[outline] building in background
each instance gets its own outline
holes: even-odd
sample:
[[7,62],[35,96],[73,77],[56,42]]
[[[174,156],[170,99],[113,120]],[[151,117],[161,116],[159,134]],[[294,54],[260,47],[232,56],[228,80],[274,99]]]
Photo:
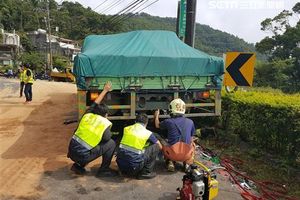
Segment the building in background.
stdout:
[[51,42],[51,47],[52,55],[58,55],[67,57],[71,61],[73,61],[74,57],[80,52],[80,48],[77,42],[73,40],[67,39],[52,35],[50,36],[50,40],[46,30],[40,29],[36,31],[30,32],[27,34],[33,45],[36,51],[44,55],[46,57],[44,57],[47,62],[45,62],[49,64],[49,41],[52,41]]
[[7,33],[2,29],[0,29],[0,33],[2,38],[2,40],[0,44],[0,65],[3,66],[12,66],[16,64],[17,56],[19,54],[20,50],[20,37],[13,30],[13,33]]

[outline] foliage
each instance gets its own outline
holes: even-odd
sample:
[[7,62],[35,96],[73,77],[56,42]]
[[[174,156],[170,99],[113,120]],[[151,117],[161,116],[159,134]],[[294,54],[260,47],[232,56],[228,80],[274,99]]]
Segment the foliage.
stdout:
[[[50,12],[52,32],[54,33],[55,27],[59,27],[60,31],[58,34],[62,37],[64,37],[76,40],[81,40],[90,34],[103,34],[117,31],[119,26],[111,25],[107,23],[107,16],[101,15],[95,12],[90,8],[84,8],[81,4],[65,1],[59,7],[56,1],[50,0]],[[36,30],[39,28],[47,30],[44,19],[47,15],[46,8],[46,0],[0,0],[0,23],[6,30],[10,31],[14,30],[27,32]]]
[[300,100],[300,94],[288,95],[281,92],[271,92],[251,91],[245,92],[241,91],[233,94],[226,94],[223,98],[223,111],[222,120],[223,126],[227,133],[231,133],[238,134],[244,141],[252,143],[267,151],[274,152],[280,155],[285,156],[289,159],[294,160],[300,155]]
[[[284,89],[284,91],[293,92],[300,92],[300,86],[299,84],[300,80],[300,21],[298,16],[298,23],[294,26],[290,26],[290,20],[295,14],[295,18],[300,12],[300,3],[297,3],[292,10],[293,12],[285,10],[283,11],[273,18],[268,18],[261,23],[262,30],[271,32],[274,35],[271,37],[267,37],[262,40],[256,44],[256,48],[258,52],[265,53],[268,57],[269,62],[257,67],[260,67],[256,70],[260,76],[256,77],[259,86],[263,86],[268,85],[274,87],[273,81],[277,83],[281,81],[281,85],[277,85],[276,88]],[[268,71],[271,73],[271,77],[268,77],[268,74],[261,75]],[[278,81],[279,75],[284,79]],[[274,73],[277,74],[273,79],[271,78]],[[270,71],[274,70],[275,72]]]
[[35,69],[37,71],[41,71],[45,70],[44,68],[45,64],[45,60],[43,56],[38,53],[34,52],[29,52],[31,53],[23,53],[21,57],[21,60],[23,64],[27,63],[31,65],[33,69]]
[[[213,29],[207,25],[203,25],[197,24],[196,29],[195,42],[195,47],[208,53],[219,56],[222,56],[222,54],[231,51],[252,52],[256,51],[253,45],[246,42],[244,40],[230,34],[217,30]],[[258,57],[263,58],[259,54]]]
[[[140,29],[153,30],[166,30],[175,31],[176,25],[176,18],[164,18],[152,16],[144,13],[133,15],[130,19],[118,21],[121,23],[115,23],[117,21],[109,20],[112,16],[102,15],[94,11],[90,8],[84,8],[79,2],[63,1],[61,5],[58,5],[56,1],[50,0],[50,13],[52,33],[59,36],[75,40],[82,41],[87,35],[94,34],[108,34],[120,32],[129,31]],[[9,31],[15,30],[21,33],[37,30],[39,28],[47,30],[44,19],[47,15],[46,8],[46,0],[0,0],[0,26],[2,26]],[[255,51],[254,46],[245,42],[245,41],[227,33],[213,29],[206,25],[197,24],[196,29],[195,47],[198,49],[210,54],[220,56],[227,51]],[[35,51],[24,33],[21,37],[21,42],[27,52]],[[55,32],[55,27],[59,27],[59,32]]]
[[51,12],[52,16],[54,19],[52,25],[53,27],[58,26],[61,32],[61,36],[69,38],[76,40],[83,40],[87,35],[94,34],[105,34],[115,32],[119,30],[119,26],[117,26],[107,23],[108,16],[102,15],[95,12],[90,8],[85,8],[77,2],[76,3],[64,1],[58,10],[52,9]]
[[19,32],[18,34],[20,37],[20,41],[23,48],[25,52],[31,52],[35,50],[33,45],[31,41],[28,37],[26,33],[22,32]]
[[8,65],[6,66],[1,66],[0,64],[0,73],[3,73],[1,74],[5,73],[10,69],[14,69],[13,66]]
[[[237,37],[227,33],[214,29],[207,25],[204,25],[197,23],[196,27],[195,42],[195,48],[196,48],[210,54],[218,56],[222,56],[222,54],[228,51],[240,51],[251,52],[255,51],[254,46]],[[144,13],[134,15],[131,19],[124,21],[121,31],[126,31],[143,29],[148,30],[169,30],[175,32],[176,24],[176,18],[165,17],[165,18],[154,16],[149,15]],[[257,56],[263,60],[263,56],[260,54]]]
[[298,168],[296,163],[289,162],[285,157],[281,157],[276,154],[271,154],[264,151],[255,145],[250,145],[246,143],[241,141],[237,142],[232,142],[232,140],[229,140],[228,135],[221,135],[220,131],[218,131],[218,138],[202,140],[200,140],[201,144],[208,148],[218,155],[222,158],[226,157],[230,157],[239,159],[242,162],[238,164],[234,164],[234,167],[244,174],[258,181],[267,180],[275,183],[279,183],[286,186],[288,193],[286,194],[295,197],[300,197],[300,185],[299,176],[297,176],[300,172],[299,166]]
[[70,62],[68,58],[62,56],[56,55],[54,56],[53,57],[53,67],[55,67],[60,70],[62,70],[70,66]]
[[297,2],[299,3],[295,3],[297,4],[292,8],[293,12],[298,13],[296,14],[300,14],[300,2]]
[[299,91],[300,87],[300,83],[295,77],[297,76],[295,67],[293,59],[288,59],[286,60],[276,60],[271,62],[259,63],[257,65],[255,69],[255,73],[254,84],[255,86],[259,86],[276,88],[280,89],[285,92],[295,92]]

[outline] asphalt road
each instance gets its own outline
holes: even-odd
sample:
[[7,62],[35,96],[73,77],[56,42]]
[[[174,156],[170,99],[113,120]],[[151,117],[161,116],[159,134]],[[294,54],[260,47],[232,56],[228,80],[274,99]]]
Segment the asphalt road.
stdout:
[[[25,99],[19,97],[19,83],[17,79],[10,79],[0,78],[0,191],[0,200],[13,199],[44,199],[50,200],[55,199],[86,200],[90,199],[117,200],[122,199],[153,200],[157,199],[166,200],[175,200],[178,194],[176,189],[182,186],[182,180],[183,173],[179,171],[172,173],[167,172],[162,160],[158,161],[156,169],[158,176],[150,180],[139,180],[123,177],[97,178],[95,175],[101,161],[99,158],[87,166],[88,173],[84,176],[76,176],[70,170],[72,162],[66,157],[69,141],[77,124],[64,125],[63,121],[76,117],[76,85],[68,83],[60,83],[44,81],[36,81],[33,85],[33,101],[29,104],[24,103]],[[235,186],[230,183],[226,177],[219,175],[219,196],[215,199],[222,200],[235,200],[242,199]],[[111,168],[117,168],[116,163],[113,161]]]

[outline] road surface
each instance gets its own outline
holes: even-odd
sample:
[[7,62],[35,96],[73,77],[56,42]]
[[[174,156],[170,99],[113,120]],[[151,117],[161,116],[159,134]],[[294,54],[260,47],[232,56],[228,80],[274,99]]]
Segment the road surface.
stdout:
[[[109,178],[96,178],[95,174],[100,164],[100,159],[90,163],[87,167],[88,172],[86,176],[76,176],[69,170],[72,163],[66,156],[67,153],[68,143],[77,124],[63,125],[64,121],[76,118],[76,85],[69,83],[65,83],[42,81],[36,81],[33,86],[33,100],[30,104],[25,104],[25,97],[19,98],[19,80],[0,78],[0,190],[0,200],[17,199],[29,200],[42,199],[48,200],[57,199],[68,199],[72,200],[81,199],[85,200],[94,199],[108,199],[117,200],[121,199],[152,200],[159,199],[163,200],[176,199],[177,193],[176,188],[182,185],[183,172],[169,173],[165,170],[162,160],[158,162],[157,170],[158,176],[151,180],[137,180],[123,177]],[[222,200],[229,200],[242,199],[234,186],[219,175],[220,187],[219,195],[217,199]],[[117,168],[115,162],[113,162],[111,168]]]

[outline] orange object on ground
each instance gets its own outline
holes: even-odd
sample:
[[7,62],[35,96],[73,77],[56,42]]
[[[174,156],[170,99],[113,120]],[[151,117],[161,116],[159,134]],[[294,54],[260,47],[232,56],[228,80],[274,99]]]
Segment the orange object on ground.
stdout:
[[171,146],[165,146],[164,144],[162,151],[163,149],[164,157],[168,159],[174,161],[184,162],[188,164],[192,164],[193,162],[194,157],[195,147],[194,143],[190,144],[187,144],[183,142],[178,142]]

